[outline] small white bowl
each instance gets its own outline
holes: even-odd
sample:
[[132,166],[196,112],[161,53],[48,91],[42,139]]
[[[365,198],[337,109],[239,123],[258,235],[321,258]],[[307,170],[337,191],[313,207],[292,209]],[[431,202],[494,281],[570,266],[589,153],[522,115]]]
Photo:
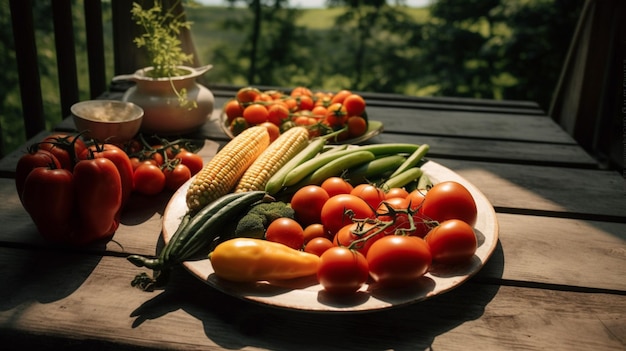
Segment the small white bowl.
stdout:
[[120,144],[132,139],[139,131],[144,113],[142,108],[130,102],[126,102],[114,100],[89,100],[87,101],[79,102],[71,106],[71,111],[76,127],[79,132],[85,132],[81,135],[85,138],[92,138],[100,142],[104,142],[116,144]]

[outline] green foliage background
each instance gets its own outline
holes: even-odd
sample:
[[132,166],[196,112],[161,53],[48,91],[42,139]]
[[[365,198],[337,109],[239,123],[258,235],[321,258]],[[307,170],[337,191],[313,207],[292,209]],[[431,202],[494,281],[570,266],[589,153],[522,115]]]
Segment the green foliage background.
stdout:
[[[416,96],[450,96],[493,99],[528,100],[536,101],[547,110],[583,1],[575,0],[437,0],[430,7],[419,9],[387,5],[381,0],[326,1],[330,7],[323,9],[298,9],[288,7],[285,0],[225,0],[234,6],[206,7],[187,1],[187,19],[193,22],[192,34],[201,64],[212,63],[215,67],[203,77],[207,84],[256,85],[289,87],[304,85],[312,89],[333,91],[341,89],[395,93]],[[8,2],[0,2],[0,36],[4,45],[0,47],[1,78],[0,93],[0,125],[2,129],[0,156],[13,150],[25,141]],[[48,128],[61,121],[52,26],[47,2],[34,1],[34,14],[37,27],[37,43],[40,54],[40,70]],[[82,0],[76,0],[74,18],[81,98],[88,99],[88,91]],[[107,76],[113,77],[111,18],[109,2],[103,0],[103,15],[106,32]],[[258,17],[260,24],[256,33],[254,23]]]

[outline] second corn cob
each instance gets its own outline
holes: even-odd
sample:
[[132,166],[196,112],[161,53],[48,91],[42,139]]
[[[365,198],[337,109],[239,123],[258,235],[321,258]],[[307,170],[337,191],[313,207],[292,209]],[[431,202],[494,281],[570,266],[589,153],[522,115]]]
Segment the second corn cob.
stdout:
[[190,185],[187,191],[186,198],[187,206],[191,212],[198,211],[212,201],[228,193],[235,187],[246,170],[267,147],[270,143],[270,138],[266,128],[261,126],[256,126],[247,129],[227,143],[210,161],[205,164],[203,168],[196,176]]
[[263,152],[252,164],[246,171],[239,181],[234,192],[240,192],[260,190],[264,190],[267,183],[270,178],[293,157],[307,146],[309,138],[309,131],[304,127],[293,127],[284,132],[274,141]]

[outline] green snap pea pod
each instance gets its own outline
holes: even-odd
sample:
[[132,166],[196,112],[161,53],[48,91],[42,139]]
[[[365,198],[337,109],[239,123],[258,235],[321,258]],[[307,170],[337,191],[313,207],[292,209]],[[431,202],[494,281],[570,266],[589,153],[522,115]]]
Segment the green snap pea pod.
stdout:
[[408,169],[384,182],[380,187],[384,190],[387,190],[393,188],[399,187],[403,187],[410,183],[419,179],[423,173],[422,169],[418,167],[414,167]]
[[301,164],[290,171],[286,176],[284,182],[283,186],[292,186],[299,183],[306,177],[311,175],[314,171],[331,161],[337,158],[351,153],[355,151],[368,151],[372,153],[376,156],[403,153],[412,153],[419,148],[419,145],[406,143],[385,143],[383,144],[375,144],[365,145],[334,152],[321,154]]
[[415,152],[421,145],[406,143],[384,143],[382,144],[371,144],[359,146],[359,150],[372,152],[373,154],[377,156],[395,154],[411,154]]
[[375,159],[375,155],[368,151],[360,151],[357,149],[350,153],[337,158],[329,162],[313,172],[308,180],[310,184],[320,184],[329,177],[341,175],[343,171],[355,166],[371,161]]
[[324,153],[312,158],[289,171],[285,177],[283,184],[285,186],[292,186],[300,182],[308,176],[309,176],[316,170],[330,162],[342,156],[349,155],[355,151],[351,149],[349,150],[345,150],[328,153]]
[[415,167],[419,162],[426,154],[429,150],[429,144],[422,144],[407,158],[405,162],[396,169],[390,176],[390,179],[400,174],[406,170],[410,168]]
[[379,157],[371,161],[349,169],[346,177],[352,182],[362,182],[380,175],[394,170],[404,163],[406,157],[399,155],[391,155]]
[[422,174],[418,180],[417,189],[423,190],[421,189],[427,189],[431,187],[433,185],[430,179],[427,174]]
[[311,141],[302,151],[297,154],[275,173],[268,181],[265,188],[265,191],[272,195],[278,193],[283,186],[287,174],[293,169],[303,163],[315,157],[322,149],[326,143],[326,139],[319,138]]

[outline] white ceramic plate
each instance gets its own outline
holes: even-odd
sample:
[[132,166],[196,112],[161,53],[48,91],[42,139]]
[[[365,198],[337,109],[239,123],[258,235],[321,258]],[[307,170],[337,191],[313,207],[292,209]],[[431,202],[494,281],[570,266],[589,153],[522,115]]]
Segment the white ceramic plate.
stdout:
[[[429,160],[421,167],[434,183],[451,180],[459,182],[469,189],[475,200],[478,210],[478,218],[475,228],[478,238],[478,249],[470,263],[459,266],[433,266],[433,269],[413,285],[400,289],[378,289],[375,284],[365,285],[354,296],[338,298],[325,292],[317,282],[315,277],[284,282],[283,284],[260,282],[249,284],[234,283],[220,279],[215,276],[211,263],[208,259],[184,262],[184,266],[194,275],[211,286],[232,296],[276,307],[315,312],[361,312],[377,310],[418,302],[453,289],[467,280],[481,269],[495,249],[498,239],[498,224],[494,209],[485,196],[473,185],[449,169]],[[167,243],[178,226],[181,218],[187,210],[186,201],[187,182],[175,193],[166,207],[163,218],[163,240]]]
[[[366,132],[362,135],[356,138],[341,141],[340,144],[358,144],[363,142],[379,134],[383,131],[383,123],[379,121],[368,120],[368,128]],[[234,136],[228,127],[226,115],[222,112],[220,115],[220,126],[225,134],[230,138],[234,138]],[[328,144],[333,144],[333,140],[329,140]]]

